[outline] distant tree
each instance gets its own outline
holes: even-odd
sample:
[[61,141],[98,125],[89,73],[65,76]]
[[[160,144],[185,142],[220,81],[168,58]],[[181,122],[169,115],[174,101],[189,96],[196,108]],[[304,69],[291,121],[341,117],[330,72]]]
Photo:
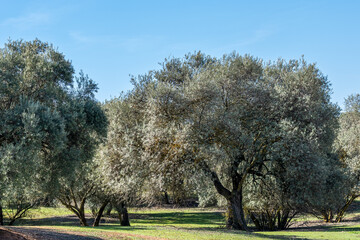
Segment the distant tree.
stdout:
[[63,168],[56,173],[59,180],[57,184],[58,188],[55,193],[56,198],[66,207],[73,212],[79,218],[81,226],[87,226],[85,215],[85,205],[87,200],[94,194],[98,193],[98,187],[92,176],[95,172],[97,165],[92,161],[98,145],[103,141],[106,136],[107,121],[105,114],[100,105],[94,98],[94,92],[97,88],[95,84],[86,76],[81,74],[77,81],[78,87],[72,92],[68,102],[63,105],[62,113],[65,117],[65,130],[67,134],[67,139],[64,151],[57,155],[58,162],[63,162]]
[[[134,93],[136,95],[126,97],[122,96],[108,101],[104,106],[105,111],[109,122],[108,129],[107,141],[99,147],[95,160],[98,167],[98,175],[99,183],[101,181],[103,190],[109,198],[112,206],[118,211],[121,225],[129,226],[130,224],[126,206],[129,203],[133,203],[140,200],[143,189],[143,184],[146,180],[148,176],[148,172],[142,161],[141,150],[141,146],[139,130],[141,129],[141,108],[143,107],[141,103],[143,95],[138,95]],[[136,101],[138,105],[133,105],[132,101]],[[133,151],[134,148],[139,151]]]
[[345,101],[345,111],[341,115],[339,120],[340,124],[340,129],[337,138],[336,144],[343,167],[347,169],[347,173],[349,178],[348,182],[351,186],[351,188],[344,198],[345,202],[337,211],[336,221],[341,223],[347,210],[354,200],[360,196],[360,187],[359,183],[360,175],[360,97],[359,93],[354,95],[350,95]]

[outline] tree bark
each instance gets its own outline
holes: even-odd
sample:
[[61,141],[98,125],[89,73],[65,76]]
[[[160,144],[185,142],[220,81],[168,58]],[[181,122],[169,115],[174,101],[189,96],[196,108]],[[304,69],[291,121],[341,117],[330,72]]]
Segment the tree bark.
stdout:
[[166,190],[165,192],[164,190],[164,200],[165,204],[170,204],[169,197]]
[[113,206],[111,202],[108,206],[107,211],[106,209],[105,215],[110,216],[111,214],[111,210],[112,212]]
[[83,198],[83,200],[81,202],[80,207],[78,207],[78,205],[75,200],[74,202],[76,203],[73,205],[69,202],[71,201],[66,201],[60,198],[58,198],[63,205],[68,209],[74,213],[79,219],[81,227],[82,226],[88,226],[87,221],[85,215],[85,211],[84,207],[86,199],[87,198]]
[[3,218],[3,211],[1,203],[0,204],[0,225],[3,226],[4,225]]
[[125,205],[126,204],[122,202],[118,207],[118,209],[117,209],[119,217],[121,227],[122,226],[130,226],[130,223],[127,209]]
[[10,226],[13,225],[16,220],[21,218],[25,216],[26,212],[30,209],[35,206],[35,203],[31,204],[30,204],[24,207],[25,206],[18,206],[16,211],[15,215],[12,216],[8,225]]
[[86,191],[87,192],[83,193],[81,197],[80,196],[75,194],[72,188],[70,187],[68,192],[66,192],[66,194],[59,195],[57,199],[67,208],[71,211],[79,218],[81,227],[82,226],[88,226],[87,221],[85,215],[85,204],[87,199],[93,192],[94,186],[89,186]]
[[95,227],[99,226],[100,221],[104,211],[106,207],[109,202],[109,200],[105,200],[107,201],[104,201],[97,213],[95,218],[94,220],[93,227]]
[[331,222],[333,218],[333,212],[330,208],[330,210],[325,210],[321,211],[321,212],[324,222]]
[[348,199],[343,207],[339,210],[337,214],[336,219],[335,221],[337,222],[341,222],[343,220],[345,213],[346,212],[348,208],[352,203],[359,195],[352,194],[349,199]]
[[237,192],[232,192],[231,197],[228,201],[230,205],[230,209],[232,210],[232,225],[227,227],[238,230],[250,231],[250,230],[247,226],[247,225],[243,208],[243,200],[242,191],[235,191]]
[[88,226],[87,221],[86,219],[84,210],[77,209],[71,208],[69,208],[70,210],[74,212],[77,217],[79,218],[80,224],[82,226]]
[[231,175],[233,187],[232,191],[231,191],[224,187],[219,178],[216,172],[212,171],[206,163],[204,162],[201,163],[202,168],[205,173],[210,175],[212,181],[218,193],[223,196],[227,200],[228,204],[228,212],[227,227],[238,230],[250,231],[245,220],[245,216],[243,208],[242,183],[243,185],[246,175],[239,175],[237,172],[237,167],[241,159],[240,157],[239,159],[235,159],[232,169]]

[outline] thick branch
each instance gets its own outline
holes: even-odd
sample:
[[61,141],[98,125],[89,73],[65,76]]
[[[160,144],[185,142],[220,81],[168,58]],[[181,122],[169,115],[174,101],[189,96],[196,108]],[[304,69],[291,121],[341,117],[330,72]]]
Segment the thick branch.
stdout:
[[207,174],[210,175],[211,179],[213,182],[216,189],[219,194],[223,196],[227,199],[229,199],[231,196],[231,192],[223,186],[216,172],[212,171],[208,165],[204,162],[202,162],[201,165],[202,170]]

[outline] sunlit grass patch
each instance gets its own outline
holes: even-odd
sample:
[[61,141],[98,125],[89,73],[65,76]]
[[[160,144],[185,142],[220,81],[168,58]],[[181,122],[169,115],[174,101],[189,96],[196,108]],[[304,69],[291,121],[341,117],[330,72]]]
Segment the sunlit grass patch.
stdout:
[[[47,229],[54,231],[65,232],[69,234],[78,234],[95,237],[108,240],[117,239],[144,239],[149,237],[165,239],[197,239],[201,240],[214,239],[261,239],[335,239],[360,239],[360,225],[329,224],[322,226],[306,226],[296,229],[297,228],[284,231],[264,232],[253,232],[249,233],[240,231],[226,229],[224,225],[225,221],[223,211],[215,209],[129,209],[130,214],[131,227],[126,227],[120,226],[117,219],[113,218],[105,218],[100,227],[80,227],[75,217],[70,218],[71,212],[66,209],[42,208],[31,210],[33,215],[38,219],[24,219],[19,225],[27,225],[27,228],[38,228]],[[301,216],[306,221],[319,220],[310,215]],[[355,216],[359,216],[357,210],[350,212]],[[53,216],[58,221],[51,221]],[[116,216],[114,212],[113,217]]]

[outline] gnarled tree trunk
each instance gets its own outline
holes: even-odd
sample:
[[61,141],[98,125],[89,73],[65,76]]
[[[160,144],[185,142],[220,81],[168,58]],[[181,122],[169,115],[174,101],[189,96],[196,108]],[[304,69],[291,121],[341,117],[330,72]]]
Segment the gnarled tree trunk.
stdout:
[[322,210],[321,213],[322,217],[325,222],[331,222],[333,218],[333,212],[330,208],[329,210]]
[[109,202],[109,200],[105,200],[101,206],[100,207],[97,213],[96,214],[93,225],[93,227],[99,226],[100,221],[104,211],[106,207]]
[[120,222],[120,225],[123,226],[130,226],[130,223],[128,213],[126,206],[124,202],[122,202],[115,208],[117,209]]
[[245,220],[245,216],[243,208],[243,199],[242,186],[244,182],[246,175],[241,175],[237,173],[237,168],[239,160],[234,165],[233,170],[231,174],[233,189],[231,191],[224,187],[219,178],[216,172],[210,170],[207,164],[203,162],[202,164],[202,168],[206,173],[210,175],[216,189],[218,193],[222,195],[226,199],[228,203],[227,220],[227,227],[233,229],[239,230],[250,231]]
[[233,229],[249,231],[245,218],[245,216],[243,208],[243,198],[241,189],[240,191],[236,191],[231,193],[231,196],[227,199],[228,201],[228,209],[229,213],[232,213],[227,217],[231,218],[227,221],[227,227]]
[[111,202],[109,203],[111,204],[108,204],[105,214],[106,216],[110,216],[111,214],[111,210],[112,212],[113,206]]
[[59,195],[58,199],[65,207],[71,211],[79,218],[80,224],[82,226],[88,226],[87,221],[85,215],[85,204],[87,199],[92,192],[93,190],[93,186],[92,186],[88,188],[88,190],[82,195],[81,199],[80,197],[77,198],[72,189],[71,187],[69,190],[69,195]]
[[337,213],[336,220],[334,221],[338,222],[341,222],[343,220],[345,213],[346,212],[348,208],[352,203],[359,195],[353,194],[347,199],[347,200],[344,206],[340,209],[339,210]]
[[9,216],[10,220],[9,224],[7,225],[13,225],[16,220],[21,218],[25,216],[28,210],[34,207],[37,203],[38,202],[33,202],[35,203],[30,203],[22,204],[24,203],[19,203],[16,208],[15,214],[14,214],[11,216]]

